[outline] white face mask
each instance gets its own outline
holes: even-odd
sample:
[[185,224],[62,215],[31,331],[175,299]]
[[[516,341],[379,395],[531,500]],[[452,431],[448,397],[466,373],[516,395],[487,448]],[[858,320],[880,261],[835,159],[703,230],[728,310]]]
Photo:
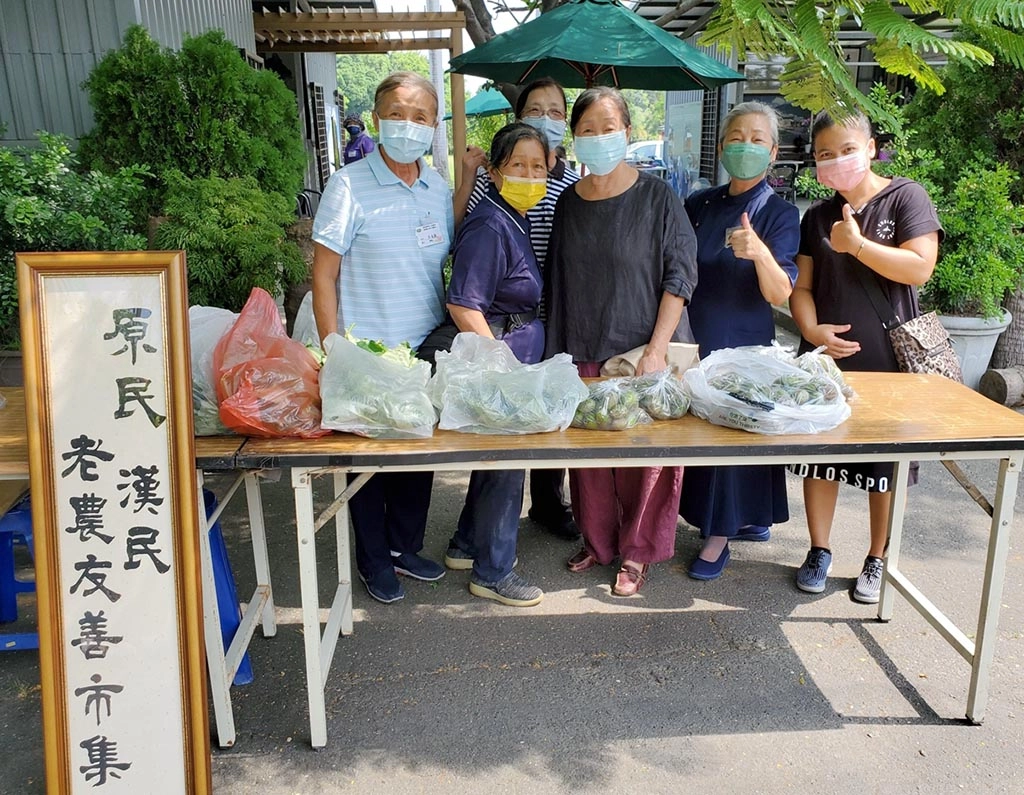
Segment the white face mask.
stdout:
[[426,153],[433,139],[434,131],[433,127],[408,121],[398,121],[381,119],[379,124],[380,142],[386,153],[391,159],[399,163],[408,164],[415,162]]

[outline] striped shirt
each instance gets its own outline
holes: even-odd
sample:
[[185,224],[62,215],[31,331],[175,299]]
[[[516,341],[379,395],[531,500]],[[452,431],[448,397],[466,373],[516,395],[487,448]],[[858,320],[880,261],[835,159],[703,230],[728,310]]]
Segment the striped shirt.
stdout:
[[[580,176],[561,160],[556,160],[556,166],[548,173],[546,194],[539,204],[527,211],[527,217],[530,223],[530,238],[538,264],[543,275],[556,203],[563,191],[579,180]],[[479,171],[467,206],[467,214],[485,197],[488,189],[493,182],[485,171]]]
[[[312,240],[343,256],[338,282],[338,326],[340,331],[351,325],[356,337],[381,340],[390,347],[405,341],[415,348],[444,318],[443,266],[455,234],[451,192],[446,182],[420,158],[420,175],[410,187],[387,167],[378,149],[338,171],[329,180],[313,224]],[[421,246],[431,232],[440,236],[441,242]]]

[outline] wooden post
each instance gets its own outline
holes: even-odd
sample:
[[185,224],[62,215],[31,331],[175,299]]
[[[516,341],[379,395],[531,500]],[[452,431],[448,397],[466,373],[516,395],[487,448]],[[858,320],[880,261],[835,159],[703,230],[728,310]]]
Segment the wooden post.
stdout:
[[[452,111],[452,140],[455,180],[455,186],[459,185],[462,178],[462,157],[466,149],[465,85],[463,75],[450,72]],[[450,57],[454,58],[463,53],[462,40],[463,28],[452,28],[450,38]]]

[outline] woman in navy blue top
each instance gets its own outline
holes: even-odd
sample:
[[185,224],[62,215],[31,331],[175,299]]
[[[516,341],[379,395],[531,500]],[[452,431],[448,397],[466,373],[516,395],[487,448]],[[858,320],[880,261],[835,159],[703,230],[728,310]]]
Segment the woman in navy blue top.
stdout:
[[[689,309],[690,324],[702,358],[717,349],[750,345],[770,345],[776,331],[771,305],[783,303],[791,293],[797,274],[795,260],[800,238],[798,209],[775,194],[764,177],[778,150],[778,122],[775,112],[763,103],[749,102],[738,105],[724,119],[719,145],[721,161],[731,177],[728,184],[694,193],[684,203],[698,240],[698,278]],[[728,467],[687,467],[683,480],[680,513],[689,524],[699,528],[706,542],[687,572],[696,579],[716,579],[730,558],[729,539],[765,541],[770,537],[769,525],[789,520],[784,467],[780,466],[732,466]]]
[[[524,365],[540,362],[544,351],[544,328],[538,315],[543,282],[530,240],[530,226],[525,213],[542,199],[546,193],[548,151],[545,136],[531,126],[515,122],[500,129],[492,141],[490,156],[492,185],[460,227],[455,243],[452,275],[446,305],[459,330],[502,339]],[[469,592],[513,606],[531,606],[540,602],[544,593],[514,572],[519,519],[522,508],[525,472],[521,470],[473,471],[463,511],[445,557],[446,566],[453,569],[472,569]]]

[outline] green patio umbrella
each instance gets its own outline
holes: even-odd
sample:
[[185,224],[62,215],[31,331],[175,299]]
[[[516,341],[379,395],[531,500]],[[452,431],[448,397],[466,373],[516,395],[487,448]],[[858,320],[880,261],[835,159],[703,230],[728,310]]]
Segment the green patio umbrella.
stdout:
[[[468,118],[472,116],[481,117],[491,116],[505,113],[512,113],[512,108],[503,94],[494,88],[488,88],[479,92],[467,101],[465,107],[465,114]],[[446,120],[451,118],[451,114],[444,116]]]
[[572,0],[451,60],[450,71],[484,77],[497,82],[523,84],[540,77],[551,77],[568,87],[588,87],[599,85],[656,90],[684,90],[707,89],[744,79],[742,75],[670,34],[621,5],[617,0]]

